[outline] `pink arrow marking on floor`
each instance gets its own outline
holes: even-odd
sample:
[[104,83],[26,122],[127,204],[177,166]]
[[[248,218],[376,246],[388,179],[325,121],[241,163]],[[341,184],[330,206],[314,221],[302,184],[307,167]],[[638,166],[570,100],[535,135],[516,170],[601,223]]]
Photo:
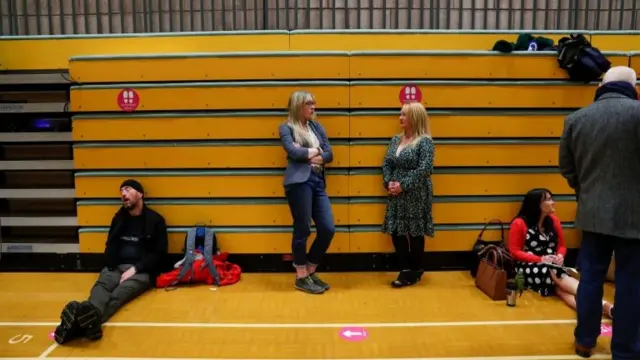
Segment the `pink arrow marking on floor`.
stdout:
[[368,337],[368,333],[364,328],[356,327],[347,327],[340,330],[340,336],[343,340],[348,341],[355,342],[364,340]]
[[611,337],[612,335],[612,326],[608,324],[601,324],[601,335],[604,336]]

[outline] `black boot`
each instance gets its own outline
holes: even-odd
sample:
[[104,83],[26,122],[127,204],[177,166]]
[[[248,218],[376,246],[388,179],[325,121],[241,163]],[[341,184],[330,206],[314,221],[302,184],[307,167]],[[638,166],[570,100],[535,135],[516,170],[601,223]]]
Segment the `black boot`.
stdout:
[[407,274],[402,274],[405,270],[410,268],[410,249],[409,240],[406,236],[402,235],[393,235],[392,239],[395,251],[395,255],[397,263],[397,268],[401,271],[396,281],[394,282],[400,283],[404,283]]
[[54,332],[54,340],[61,345],[80,337],[82,332],[77,322],[77,314],[80,304],[76,301],[71,301],[64,307],[60,315],[61,323],[56,328]]
[[80,304],[78,311],[77,319],[80,326],[84,331],[87,339],[95,341],[101,339],[103,335],[101,327],[102,323],[101,319],[102,315],[90,302],[86,301]]
[[424,236],[416,236],[410,238],[410,243],[411,247],[410,254],[410,266],[413,273],[416,283],[420,281],[424,273],[423,266],[424,268],[425,241]]
[[416,279],[416,282],[420,282],[422,277],[424,273],[424,270],[420,269],[421,270],[415,270],[413,271],[415,275]]

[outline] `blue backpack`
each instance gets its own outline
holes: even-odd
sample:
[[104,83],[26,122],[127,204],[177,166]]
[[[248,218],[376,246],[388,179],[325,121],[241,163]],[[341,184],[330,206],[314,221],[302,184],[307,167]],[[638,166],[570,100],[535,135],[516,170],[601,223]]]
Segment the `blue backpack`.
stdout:
[[611,68],[611,62],[596,48],[592,47],[589,41],[581,34],[571,34],[570,37],[564,37],[559,40],[558,44],[558,56],[557,60],[561,68],[567,71],[570,80],[587,83],[598,80],[601,76]]
[[188,230],[185,236],[184,249],[183,249],[185,256],[181,262],[181,270],[176,280],[171,285],[170,291],[176,288],[175,287],[184,276],[189,274],[190,282],[193,275],[193,267],[196,257],[196,252],[202,253],[204,261],[203,268],[206,266],[213,277],[216,285],[220,285],[220,278],[213,261],[213,256],[219,252],[216,235],[212,228],[204,226],[197,226]]

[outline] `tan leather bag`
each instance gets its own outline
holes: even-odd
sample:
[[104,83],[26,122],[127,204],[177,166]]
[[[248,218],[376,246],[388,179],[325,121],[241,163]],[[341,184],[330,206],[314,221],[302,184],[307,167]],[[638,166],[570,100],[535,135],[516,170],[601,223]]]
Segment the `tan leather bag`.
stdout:
[[494,245],[490,245],[484,249],[482,253],[483,257],[481,258],[475,280],[475,285],[493,300],[496,301],[506,300],[506,286],[508,278],[507,272],[504,268],[505,261],[510,261],[510,257],[508,253],[502,249]]

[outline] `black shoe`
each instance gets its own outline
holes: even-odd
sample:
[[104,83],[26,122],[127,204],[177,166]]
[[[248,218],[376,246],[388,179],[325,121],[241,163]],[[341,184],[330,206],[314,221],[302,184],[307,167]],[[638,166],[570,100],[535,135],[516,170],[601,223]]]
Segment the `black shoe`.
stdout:
[[417,283],[418,279],[417,273],[413,271],[407,270],[402,270],[399,274],[396,280],[395,280],[391,283],[392,287],[398,288],[413,285]]
[[314,294],[319,294],[324,293],[325,289],[319,285],[315,283],[313,279],[309,276],[303,278],[296,278],[295,285],[296,289],[309,293]]
[[421,280],[424,273],[424,270],[417,270],[415,271],[414,271],[416,279],[416,282],[422,281]]
[[78,323],[80,327],[84,330],[86,338],[93,341],[101,339],[103,335],[101,327],[101,314],[92,304],[86,301],[81,303],[78,309],[77,318]]
[[330,285],[320,279],[316,273],[314,271],[314,273],[309,275],[315,284],[316,284],[323,288],[325,291],[330,289]]
[[584,358],[589,358],[591,357],[593,353],[593,349],[580,345],[576,343],[575,346],[575,351],[576,355],[577,355]]
[[77,314],[80,304],[76,301],[71,301],[65,305],[60,315],[61,322],[59,326],[57,326],[54,332],[54,340],[59,344],[64,344],[78,337],[79,337],[79,327],[77,321]]

